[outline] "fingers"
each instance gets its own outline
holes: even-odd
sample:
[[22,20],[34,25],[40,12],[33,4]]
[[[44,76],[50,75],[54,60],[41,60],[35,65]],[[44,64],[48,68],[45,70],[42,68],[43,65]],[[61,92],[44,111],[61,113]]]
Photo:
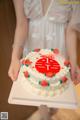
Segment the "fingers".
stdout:
[[76,77],[75,70],[73,69],[71,69],[71,77],[73,81],[77,78]]
[[12,68],[10,68],[8,74],[12,81],[16,80],[18,76],[19,72],[19,70],[14,71]]
[[75,69],[71,68],[71,77],[73,81],[73,82],[76,86],[79,82],[80,84],[80,69],[78,67]]
[[8,73],[8,74],[12,81],[16,80],[18,76],[20,68],[21,64],[20,66],[20,61],[18,60],[14,61],[12,61],[10,65],[10,67]]
[[77,82],[78,80],[77,84],[80,83],[80,69],[78,67],[77,70]]
[[11,79],[12,81],[16,80],[16,78],[13,71],[9,70],[8,75]]

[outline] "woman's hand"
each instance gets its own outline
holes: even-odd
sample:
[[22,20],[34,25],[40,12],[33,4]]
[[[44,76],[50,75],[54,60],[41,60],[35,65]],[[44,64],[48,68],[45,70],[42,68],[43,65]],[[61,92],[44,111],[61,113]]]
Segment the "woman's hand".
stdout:
[[9,76],[13,81],[17,79],[20,68],[20,60],[18,59],[14,59],[13,61],[12,59],[9,69],[8,74]]
[[76,67],[71,66],[71,74],[72,80],[75,85],[79,83],[80,83],[80,69],[77,65]]

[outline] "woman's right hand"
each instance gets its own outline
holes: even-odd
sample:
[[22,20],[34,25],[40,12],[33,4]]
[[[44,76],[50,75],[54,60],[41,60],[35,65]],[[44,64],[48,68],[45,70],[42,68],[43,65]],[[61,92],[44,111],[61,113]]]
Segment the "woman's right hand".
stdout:
[[14,59],[13,61],[12,59],[9,69],[8,74],[12,81],[16,80],[17,79],[20,68],[20,60],[18,59]]

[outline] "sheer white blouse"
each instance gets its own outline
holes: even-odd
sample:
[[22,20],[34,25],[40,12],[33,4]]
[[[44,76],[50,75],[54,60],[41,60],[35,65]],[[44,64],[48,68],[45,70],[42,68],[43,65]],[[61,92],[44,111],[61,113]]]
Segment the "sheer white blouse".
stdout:
[[59,48],[62,54],[66,55],[65,37],[65,29],[68,24],[69,24],[76,30],[80,31],[80,5],[76,5],[64,4],[66,5],[60,4],[59,0],[51,0],[49,5],[44,15],[42,5],[42,0],[24,0],[24,10],[26,17],[30,19],[29,24],[29,32],[24,49],[23,55],[25,56],[28,52],[36,48]]

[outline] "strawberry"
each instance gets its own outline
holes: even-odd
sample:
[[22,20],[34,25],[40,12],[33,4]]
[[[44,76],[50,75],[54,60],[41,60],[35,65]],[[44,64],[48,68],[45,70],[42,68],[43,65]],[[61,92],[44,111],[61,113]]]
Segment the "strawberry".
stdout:
[[41,86],[46,87],[50,84],[45,80],[42,80],[40,83]]
[[40,50],[41,49],[38,48],[34,49],[34,52],[39,52]]
[[25,60],[25,65],[30,65],[32,62],[28,59]]
[[59,49],[56,48],[52,51],[56,54],[59,54]]
[[65,76],[63,77],[62,78],[62,82],[65,82],[69,79]]
[[67,60],[65,60],[64,64],[65,66],[69,66],[70,64],[71,63]]
[[25,60],[24,59],[20,62],[24,65],[25,64]]
[[41,57],[46,58],[48,56],[44,55],[41,55]]
[[45,75],[48,77],[52,77],[56,74],[52,72],[51,72],[47,72]]
[[28,71],[26,71],[25,70],[24,75],[27,79],[29,76],[29,75]]

